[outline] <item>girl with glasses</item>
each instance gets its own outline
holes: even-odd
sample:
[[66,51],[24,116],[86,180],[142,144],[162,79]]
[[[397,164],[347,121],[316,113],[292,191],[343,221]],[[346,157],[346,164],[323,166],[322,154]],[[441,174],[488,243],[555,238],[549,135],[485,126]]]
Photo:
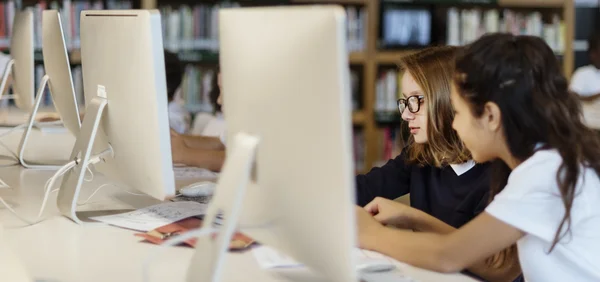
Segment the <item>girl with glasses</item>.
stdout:
[[[401,74],[401,87],[402,97],[398,101],[398,108],[404,121],[410,130],[408,146],[403,149],[400,155],[379,168],[374,168],[367,174],[357,176],[357,204],[363,206],[394,205],[397,209],[393,222],[382,214],[376,215],[375,219],[383,224],[424,232],[445,233],[451,232],[469,222],[483,211],[489,202],[489,164],[476,164],[452,127],[454,115],[450,100],[451,86],[454,75],[454,65],[458,47],[433,47],[402,58],[399,63]],[[520,274],[518,263],[505,264],[501,267],[482,261],[469,268],[471,272],[487,280],[495,280],[510,281]],[[371,235],[384,246],[390,245],[397,239],[393,237],[379,236],[376,232]],[[398,198],[410,193],[410,207],[391,200]],[[374,250],[385,253],[384,249],[374,248]],[[511,257],[507,257],[505,261],[516,261]],[[377,210],[371,210],[375,215]]]

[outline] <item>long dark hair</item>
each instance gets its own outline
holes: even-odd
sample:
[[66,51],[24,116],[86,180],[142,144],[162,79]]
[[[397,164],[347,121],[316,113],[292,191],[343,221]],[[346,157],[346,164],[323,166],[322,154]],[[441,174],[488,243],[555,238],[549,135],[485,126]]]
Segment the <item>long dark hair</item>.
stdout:
[[[568,83],[553,52],[541,38],[529,36],[516,36],[509,34],[492,34],[484,36],[467,47],[456,61],[456,84],[460,95],[470,104],[472,112],[475,116],[481,116],[485,103],[490,102],[497,104],[502,114],[502,123],[507,145],[513,157],[521,161],[527,160],[536,150],[537,144],[545,144],[541,149],[551,148],[556,149],[563,159],[557,172],[556,179],[564,206],[565,212],[552,243],[551,252],[560,240],[571,231],[571,211],[578,181],[583,166],[593,168],[600,176],[600,141],[597,134],[583,124],[580,104],[576,95],[568,91]],[[506,184],[510,169],[503,163],[497,161],[492,180],[492,197],[501,191]]]

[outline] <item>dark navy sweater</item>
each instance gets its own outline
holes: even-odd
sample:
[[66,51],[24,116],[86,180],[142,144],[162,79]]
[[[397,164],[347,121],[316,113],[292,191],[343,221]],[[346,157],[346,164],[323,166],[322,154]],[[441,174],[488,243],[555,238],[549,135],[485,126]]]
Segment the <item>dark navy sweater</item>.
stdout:
[[477,164],[469,170],[458,176],[450,165],[439,168],[431,166],[422,166],[415,164],[406,164],[406,149],[399,156],[389,161],[383,166],[379,168],[373,168],[369,173],[357,176],[356,180],[357,188],[357,205],[364,206],[377,197],[381,197],[389,199],[394,199],[410,193],[411,206],[427,213],[456,228],[460,227],[471,220],[485,209],[489,200],[489,187],[490,181],[489,164]]

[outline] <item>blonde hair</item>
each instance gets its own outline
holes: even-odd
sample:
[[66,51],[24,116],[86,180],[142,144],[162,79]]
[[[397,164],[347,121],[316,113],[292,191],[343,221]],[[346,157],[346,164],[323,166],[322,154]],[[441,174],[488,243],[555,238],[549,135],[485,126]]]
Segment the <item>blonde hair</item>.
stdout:
[[451,86],[454,78],[455,60],[459,47],[445,46],[431,47],[410,55],[401,58],[398,65],[402,75],[408,71],[422,90],[427,104],[427,133],[428,142],[424,144],[414,143],[413,137],[409,137],[408,162],[439,167],[445,165],[456,163],[463,163],[471,159],[471,155],[452,127],[454,115],[450,100]]

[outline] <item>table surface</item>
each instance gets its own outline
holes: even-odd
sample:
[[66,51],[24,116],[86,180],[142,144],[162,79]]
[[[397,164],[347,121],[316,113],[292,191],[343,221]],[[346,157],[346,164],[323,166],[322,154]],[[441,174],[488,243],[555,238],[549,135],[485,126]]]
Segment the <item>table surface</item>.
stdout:
[[[27,226],[7,210],[4,206],[0,206],[0,221],[5,229],[3,239],[17,256],[32,277],[41,281],[79,282],[112,281],[142,281],[142,262],[152,253],[161,247],[141,242],[140,238],[134,236],[135,231],[99,224],[79,225],[60,215],[56,206],[56,191],[50,198],[44,215],[45,221],[32,226]],[[42,202],[44,185],[48,178],[52,177],[53,171],[30,170],[17,166],[9,166],[12,162],[6,148],[0,146],[0,177],[9,187],[0,189],[0,196],[22,216],[31,219],[35,218]],[[319,281],[309,269],[265,270],[259,267],[251,252],[231,253],[226,256],[224,281]],[[185,277],[194,249],[183,247],[161,248],[159,255],[153,261],[150,269],[151,281],[185,281]],[[97,210],[136,209],[160,202],[147,196],[138,196],[127,193],[117,187],[109,185],[99,191],[89,203],[80,207],[81,210]],[[74,137],[64,133],[49,133],[33,132],[31,147],[25,154],[35,159],[56,160],[67,159],[74,141]],[[396,271],[366,275],[363,279],[367,281],[404,281],[398,278],[409,276],[418,281],[476,281],[462,274],[441,274],[417,268],[398,262]],[[84,201],[99,186],[110,181],[97,173],[92,181],[84,183],[79,201]],[[22,130],[1,138],[0,141],[15,152]],[[177,186],[188,184],[189,180],[178,180]]]

